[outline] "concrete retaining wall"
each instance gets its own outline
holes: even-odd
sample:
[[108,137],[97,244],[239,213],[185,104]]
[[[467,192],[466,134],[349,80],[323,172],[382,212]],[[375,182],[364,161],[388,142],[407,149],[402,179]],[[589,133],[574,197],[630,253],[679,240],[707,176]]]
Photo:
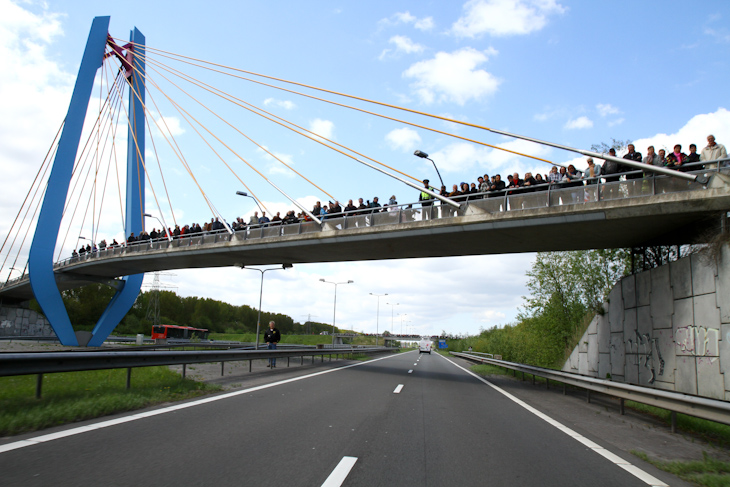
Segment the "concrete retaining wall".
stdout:
[[594,317],[586,332],[564,366],[562,370],[600,378],[609,377],[613,380],[730,401],[730,246],[725,245],[717,262],[709,262],[699,255],[693,255],[667,265],[624,278],[614,286],[604,307],[605,313]]
[[33,336],[54,337],[56,336],[49,322],[43,316],[32,310],[17,307],[0,307],[0,336]]

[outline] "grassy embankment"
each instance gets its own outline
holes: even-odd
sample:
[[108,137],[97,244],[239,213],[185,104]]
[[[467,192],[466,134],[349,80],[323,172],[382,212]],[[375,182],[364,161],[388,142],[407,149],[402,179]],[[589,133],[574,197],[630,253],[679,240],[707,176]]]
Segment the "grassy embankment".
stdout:
[[665,462],[656,460],[648,457],[644,452],[632,451],[631,453],[655,466],[660,469],[671,473],[686,481],[691,482],[696,485],[707,487],[726,487],[730,486],[730,462],[724,462],[711,457],[703,453],[703,461],[675,461]]
[[183,400],[217,391],[219,387],[186,379],[164,367],[133,368],[130,390],[126,390],[126,369],[118,369],[50,374],[44,374],[42,399],[35,399],[36,375],[0,377],[0,435],[12,435],[141,408],[166,402]]

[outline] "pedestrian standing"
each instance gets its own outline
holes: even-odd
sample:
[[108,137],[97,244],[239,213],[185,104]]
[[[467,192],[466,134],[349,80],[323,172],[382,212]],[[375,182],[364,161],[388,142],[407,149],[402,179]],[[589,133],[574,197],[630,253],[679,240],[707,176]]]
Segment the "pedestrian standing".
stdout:
[[[272,350],[277,350],[277,344],[281,339],[281,335],[279,330],[275,326],[275,322],[270,320],[269,325],[269,329],[265,331],[264,335],[264,339],[267,344],[267,349]],[[267,367],[276,368],[276,358],[270,358]]]

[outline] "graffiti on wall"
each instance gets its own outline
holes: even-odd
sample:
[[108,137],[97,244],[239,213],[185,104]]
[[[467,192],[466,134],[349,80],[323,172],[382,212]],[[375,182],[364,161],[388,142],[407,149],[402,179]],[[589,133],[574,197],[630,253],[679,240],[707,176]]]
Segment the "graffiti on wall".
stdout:
[[720,330],[716,328],[708,328],[701,326],[689,325],[689,326],[678,328],[675,337],[675,345],[682,354],[698,356],[718,356],[719,352],[719,348]]
[[635,338],[629,338],[626,343],[627,347],[627,353],[633,354],[637,354],[639,368],[640,367],[647,369],[650,373],[649,384],[654,384],[658,376],[662,376],[664,373],[665,362],[661,355],[657,342],[659,338],[653,338],[647,333],[642,335],[636,330],[634,330]]

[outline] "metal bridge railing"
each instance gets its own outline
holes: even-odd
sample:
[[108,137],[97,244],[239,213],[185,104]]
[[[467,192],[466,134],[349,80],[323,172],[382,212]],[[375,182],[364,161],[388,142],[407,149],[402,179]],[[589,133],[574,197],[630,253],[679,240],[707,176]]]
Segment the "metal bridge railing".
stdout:
[[466,359],[473,362],[493,365],[517,372],[521,372],[523,380],[526,373],[533,376],[533,383],[535,377],[544,377],[548,388],[550,380],[575,387],[587,390],[587,399],[590,403],[590,392],[593,391],[620,398],[620,413],[624,414],[624,401],[629,400],[665,409],[671,411],[672,432],[676,431],[676,412],[725,424],[730,424],[730,402],[685,394],[677,392],[645,387],[575,374],[561,371],[488,358],[474,352],[449,352],[454,356]]
[[[81,262],[109,257],[175,248],[194,247],[224,242],[253,240],[328,231],[334,231],[408,223],[457,217],[471,214],[475,208],[480,212],[492,213],[560,206],[578,205],[600,201],[639,198],[653,195],[701,190],[707,188],[699,183],[666,176],[644,176],[640,171],[583,179],[577,182],[544,184],[526,188],[508,189],[496,192],[464,195],[453,199],[463,203],[458,209],[433,200],[429,206],[415,203],[381,207],[378,212],[369,209],[325,215],[321,224],[312,221],[284,224],[278,222],[261,225],[248,226],[231,234],[224,230],[199,234],[188,234],[169,241],[165,238],[133,243],[65,259],[53,265],[56,269]],[[685,172],[709,176],[718,172],[730,174],[730,167],[705,168],[705,163],[688,164]],[[23,276],[7,281],[0,288],[16,283],[25,278],[24,273]],[[604,181],[622,176],[627,179],[618,181]]]

